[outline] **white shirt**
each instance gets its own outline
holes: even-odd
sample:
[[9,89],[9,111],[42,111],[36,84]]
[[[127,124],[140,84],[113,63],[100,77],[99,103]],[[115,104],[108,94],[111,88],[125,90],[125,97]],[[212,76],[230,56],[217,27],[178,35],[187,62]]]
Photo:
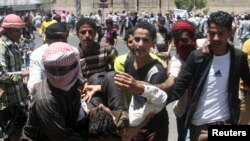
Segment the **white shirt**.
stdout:
[[143,106],[138,108],[138,107],[135,108],[133,95],[131,101],[131,102],[129,106],[129,118],[130,126],[137,126],[143,122],[150,113],[158,113],[164,108],[168,96],[167,96],[166,92],[165,92],[157,87],[152,85],[146,85],[145,83],[144,87],[144,91],[142,95],[140,95],[147,99]]
[[29,74],[29,78],[27,86],[30,93],[32,93],[34,84],[41,82],[44,77],[45,77],[45,73],[44,68],[42,61],[42,57],[44,53],[48,46],[48,44],[45,44],[40,47],[36,49],[31,53],[30,58]]
[[230,54],[228,51],[228,53],[222,56],[213,56],[213,61],[206,80],[204,87],[202,91],[201,96],[192,120],[192,124],[197,125],[201,125],[214,122],[217,121],[225,121],[229,119],[230,117],[228,98],[228,83],[229,79],[230,59]]
[[112,19],[114,23],[118,23],[119,17],[117,15],[113,15]]

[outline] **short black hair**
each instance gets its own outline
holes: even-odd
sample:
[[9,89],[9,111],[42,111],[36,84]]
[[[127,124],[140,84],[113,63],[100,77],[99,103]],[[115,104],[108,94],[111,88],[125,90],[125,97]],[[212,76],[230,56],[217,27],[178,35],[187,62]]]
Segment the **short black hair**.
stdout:
[[48,11],[45,15],[50,18],[52,18],[52,14],[49,12]]
[[213,13],[212,13],[208,19],[207,24],[208,22],[208,27],[213,23],[224,27],[228,29],[228,30],[232,30],[232,26],[233,18],[229,13],[222,11],[218,11]]
[[106,26],[107,25],[113,26],[113,20],[112,19],[108,19],[104,22],[106,22]]
[[61,16],[57,14],[52,18],[58,22],[61,22]]
[[156,29],[153,24],[150,23],[146,21],[141,21],[139,22],[134,26],[133,35],[135,31],[138,27],[139,28],[145,29],[149,31],[152,38],[154,41],[156,38]]
[[29,16],[25,16],[23,19],[24,22],[28,22],[30,20]]
[[133,32],[134,28],[132,28],[134,27],[130,28],[126,31],[125,35],[124,40],[125,41],[127,42],[129,37],[129,35],[133,35]]
[[97,28],[95,20],[91,18],[80,18],[76,24],[76,28],[77,34],[78,34],[80,27],[81,26],[85,24],[89,25],[96,31]]
[[89,114],[89,126],[88,130],[90,138],[91,137],[106,136],[114,134],[117,130],[116,125],[114,121],[112,116],[101,108],[97,107],[97,108],[92,109]]
[[158,17],[158,22],[165,23],[166,22],[165,17],[161,16]]

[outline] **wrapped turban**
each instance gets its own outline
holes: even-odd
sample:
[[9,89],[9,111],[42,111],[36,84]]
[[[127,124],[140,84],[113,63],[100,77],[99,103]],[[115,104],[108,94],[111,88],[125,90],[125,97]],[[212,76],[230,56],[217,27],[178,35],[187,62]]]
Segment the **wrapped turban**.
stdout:
[[[77,55],[77,54],[71,45],[68,44],[63,42],[57,42],[50,44],[48,48],[46,49],[44,54],[42,57],[42,59],[47,76],[48,79],[53,86],[57,88],[63,88],[69,85],[77,79],[79,75],[80,67],[79,61]],[[58,68],[60,69],[56,71],[63,72],[65,72],[66,73],[60,74],[56,74],[57,72],[53,72],[53,68],[52,70],[48,69],[51,67]],[[70,65],[70,69],[66,71],[61,69],[69,67]]]
[[194,36],[196,32],[195,33],[195,28],[189,23],[185,21],[176,21],[178,22],[174,23],[171,29],[172,32],[175,32],[173,31],[184,29],[190,31]]
[[46,38],[51,39],[63,39],[68,37],[69,33],[66,26],[66,23],[55,23],[53,24],[48,27],[47,27],[45,32]]

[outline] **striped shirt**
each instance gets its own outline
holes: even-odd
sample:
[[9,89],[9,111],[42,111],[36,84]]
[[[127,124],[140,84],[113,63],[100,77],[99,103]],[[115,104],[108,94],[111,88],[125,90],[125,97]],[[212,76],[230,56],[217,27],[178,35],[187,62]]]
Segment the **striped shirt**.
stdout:
[[[153,61],[147,63],[141,67],[136,69],[133,64],[134,63],[130,63],[135,61],[135,59],[133,58],[127,58],[129,59],[127,63],[125,65],[125,72],[129,74],[135,78],[137,80],[144,81],[154,85],[154,84],[158,84],[164,82],[167,78],[167,76],[163,67],[157,60],[153,60]],[[146,126],[141,129],[133,138],[143,137],[142,138],[142,140],[147,140],[145,139],[149,137],[153,140],[161,139],[162,140],[166,140],[166,133],[168,133],[168,114],[165,106],[163,106],[162,110],[158,113],[156,113],[154,117],[148,122]],[[131,101],[129,107],[129,115],[131,119],[138,119],[134,113],[138,112],[140,110],[138,109],[143,109],[143,107],[143,106],[147,104],[144,96],[140,95],[136,93],[138,92],[134,91],[131,93],[133,93]],[[147,110],[152,110],[149,108],[145,108],[144,109],[148,111],[144,111],[142,112],[151,113]],[[154,135],[153,136],[154,133],[158,133]],[[156,106],[158,105],[153,105]]]
[[73,141],[82,141],[86,140],[86,137],[80,133],[85,131],[78,128],[87,128],[86,124],[77,123],[77,121],[81,105],[80,100],[80,92],[82,84],[79,80],[73,85],[69,91],[64,91],[60,89],[54,87],[48,83],[47,78],[41,82],[39,87],[31,102],[29,112],[28,119],[23,129],[21,140],[28,141],[26,140],[32,141],[30,140],[39,141],[66,141],[64,140]]
[[21,59],[22,61],[21,55],[18,48],[18,44],[14,43],[5,36],[3,34],[0,38],[0,84],[3,89],[4,89],[5,93],[3,96],[2,100],[0,102],[0,108],[1,110],[7,107],[12,106],[25,106],[27,103],[27,96],[23,85],[23,81],[21,75],[22,75],[21,68]]
[[86,55],[79,45],[78,50],[79,48],[80,56],[80,61],[82,73],[84,78],[88,78],[93,74],[102,72],[112,70],[114,65],[113,66],[115,58],[118,56],[117,50],[113,47],[111,47],[105,43],[98,44],[100,43],[95,42],[93,46],[90,54]]

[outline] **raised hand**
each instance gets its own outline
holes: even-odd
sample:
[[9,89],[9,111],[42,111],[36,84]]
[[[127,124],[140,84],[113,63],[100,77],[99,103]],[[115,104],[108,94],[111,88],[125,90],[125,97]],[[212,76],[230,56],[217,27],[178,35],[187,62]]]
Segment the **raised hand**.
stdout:
[[86,102],[89,102],[94,95],[99,91],[101,91],[101,85],[85,85],[84,89],[83,89],[82,93],[81,97],[82,95],[82,100]]
[[139,93],[142,93],[144,91],[144,87],[142,82],[140,81],[138,81],[135,79],[130,75],[126,73],[122,72],[121,73],[117,73],[114,78],[115,82],[115,83],[119,89],[124,90],[130,90],[135,91]]

